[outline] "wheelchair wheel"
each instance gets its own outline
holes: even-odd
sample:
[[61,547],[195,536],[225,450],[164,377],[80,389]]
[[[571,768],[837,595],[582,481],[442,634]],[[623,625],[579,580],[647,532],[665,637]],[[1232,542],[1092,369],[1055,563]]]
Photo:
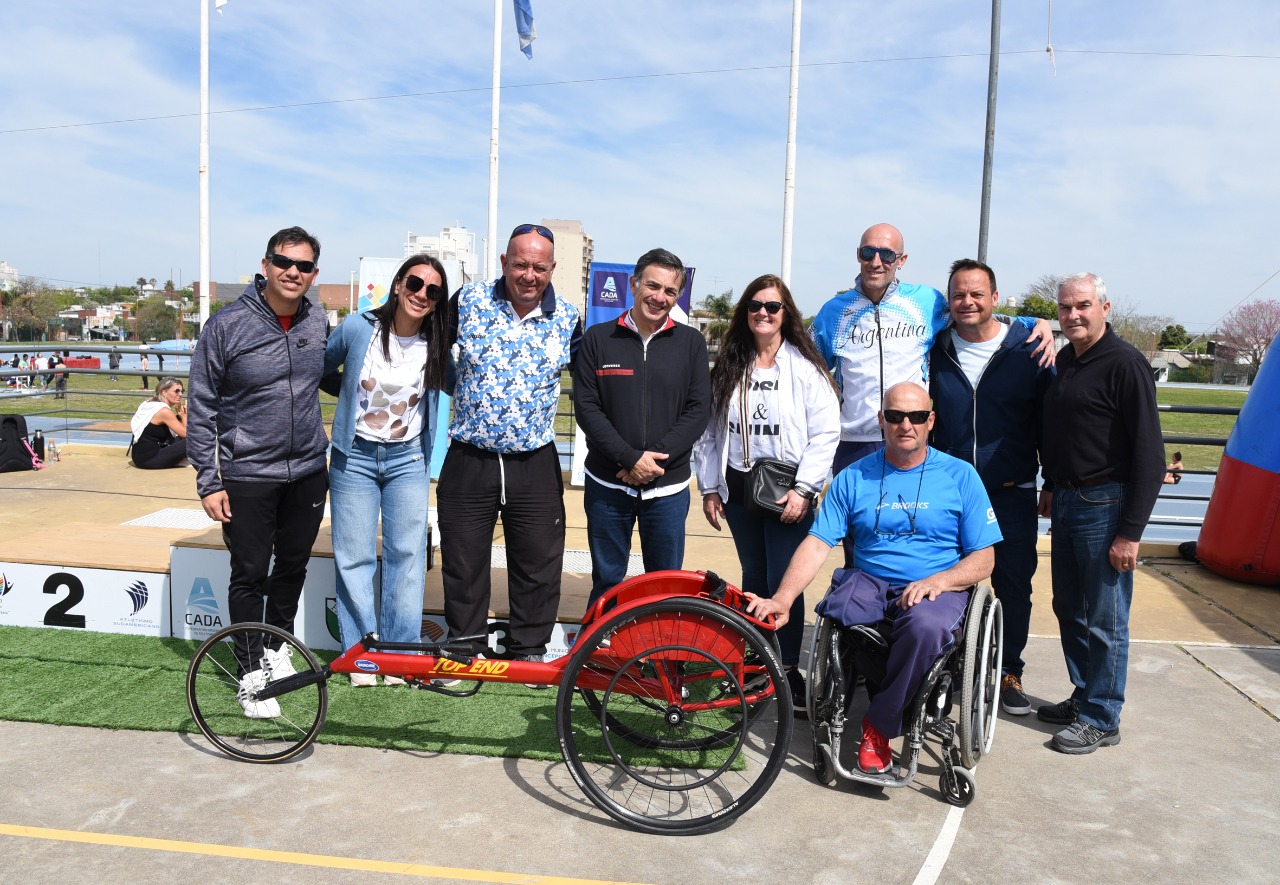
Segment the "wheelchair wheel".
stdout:
[[972,592],[966,616],[965,637],[958,717],[958,742],[962,765],[972,770],[992,746],[997,719],[1003,646],[1003,619],[1001,606],[989,585],[978,585]]
[[949,778],[945,771],[942,780],[942,791],[946,799],[950,804],[963,808],[971,804],[976,795],[976,786],[973,776],[969,770],[961,766],[954,766],[950,769]]
[[826,732],[829,741],[829,727],[838,710],[842,710],[845,694],[840,671],[836,665],[840,638],[838,626],[829,618],[821,617],[813,632],[809,656],[810,677],[807,704],[813,735],[813,765],[815,776],[820,783],[828,785],[834,782],[836,775],[823,750],[822,734]]
[[755,804],[772,784],[786,759],[792,728],[790,695],[780,661],[766,639],[744,618],[720,604],[694,597],[677,597],[642,605],[606,623],[600,631],[579,640],[566,668],[557,701],[557,730],[563,756],[575,781],[603,812],[635,829],[658,834],[685,835],[719,830]]
[[[239,760],[259,763],[284,761],[296,755],[313,742],[327,715],[327,672],[303,643],[286,631],[264,624],[236,623],[216,633],[201,645],[190,665],[185,684],[189,710],[199,730],[221,751]],[[288,651],[295,674],[267,677],[260,689],[251,691],[249,698],[265,718],[249,718],[240,701],[240,675],[235,650],[237,644],[261,659],[262,649],[275,646]]]

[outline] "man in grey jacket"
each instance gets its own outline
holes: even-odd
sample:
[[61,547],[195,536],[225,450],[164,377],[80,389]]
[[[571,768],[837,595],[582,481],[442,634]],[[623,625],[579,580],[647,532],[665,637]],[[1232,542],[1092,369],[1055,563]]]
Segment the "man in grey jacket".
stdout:
[[[269,241],[260,274],[233,303],[212,316],[203,328],[193,355],[189,381],[187,457],[197,471],[197,489],[207,515],[221,523],[232,563],[227,605],[231,622],[261,621],[292,632],[310,554],[323,516],[327,492],[326,451],[328,446],[318,400],[328,327],[324,312],[305,297],[318,274],[319,241],[298,226],[278,231]],[[287,648],[262,647],[261,637],[237,638],[236,654],[241,684],[240,702],[248,718],[275,718],[281,714],[276,700],[251,700],[251,692],[294,672]]]

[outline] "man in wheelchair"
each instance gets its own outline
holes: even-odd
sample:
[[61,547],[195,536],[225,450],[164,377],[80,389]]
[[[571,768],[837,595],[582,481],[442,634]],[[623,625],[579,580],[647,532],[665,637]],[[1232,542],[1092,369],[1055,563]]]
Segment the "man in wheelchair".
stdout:
[[825,562],[829,551],[848,534],[854,542],[855,562],[844,588],[856,594],[848,608],[859,610],[862,622],[871,625],[884,620],[892,623],[885,677],[865,714],[858,766],[867,773],[887,772],[893,761],[889,740],[902,734],[904,711],[931,665],[949,644],[966,611],[971,587],[992,575],[995,544],[1003,539],[982,482],[972,465],[927,447],[927,439],[935,421],[927,391],[908,381],[886,391],[879,419],[886,447],[851,464],[834,479],[809,534],[794,555],[776,594],[768,599],[749,595],[749,611],[756,616],[773,614],[782,625],[796,596],[803,592]]

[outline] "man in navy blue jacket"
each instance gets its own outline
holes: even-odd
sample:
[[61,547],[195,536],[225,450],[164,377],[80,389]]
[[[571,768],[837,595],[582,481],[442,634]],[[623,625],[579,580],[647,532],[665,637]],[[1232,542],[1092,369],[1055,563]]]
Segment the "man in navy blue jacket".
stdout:
[[684,286],[685,268],[679,258],[665,249],[653,249],[640,258],[629,281],[634,305],[615,321],[596,324],[585,335],[574,373],[575,412],[588,444],[584,498],[592,563],[591,603],[626,577],[633,529],[638,522],[645,572],[683,567],[686,516],[690,505],[691,452],[710,418],[710,379],[705,338],[694,329],[671,319],[670,314]]
[[1037,566],[1037,513],[1036,476],[1039,466],[1042,403],[1055,371],[1029,358],[1039,344],[1021,324],[1006,325],[993,318],[999,299],[994,272],[985,263],[963,258],[952,264],[947,296],[954,326],[936,338],[930,359],[936,421],[931,442],[937,449],[973,464],[983,480],[1004,539],[995,546],[995,566],[991,582],[1004,610],[1004,649],[1001,707],[1010,714],[1025,715],[1032,709],[1022,687],[1023,653],[1028,638],[1033,576]]

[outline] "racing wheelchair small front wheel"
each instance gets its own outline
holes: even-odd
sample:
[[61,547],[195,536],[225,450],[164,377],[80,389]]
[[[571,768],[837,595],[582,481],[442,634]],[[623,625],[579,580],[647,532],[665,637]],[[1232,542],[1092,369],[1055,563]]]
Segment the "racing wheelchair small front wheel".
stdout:
[[[238,760],[257,763],[278,762],[294,757],[314,741],[327,715],[327,681],[329,674],[305,645],[285,630],[261,623],[235,623],[214,634],[200,646],[189,667],[186,682],[187,703],[196,726],[218,749]],[[247,669],[239,661],[252,661]]]

